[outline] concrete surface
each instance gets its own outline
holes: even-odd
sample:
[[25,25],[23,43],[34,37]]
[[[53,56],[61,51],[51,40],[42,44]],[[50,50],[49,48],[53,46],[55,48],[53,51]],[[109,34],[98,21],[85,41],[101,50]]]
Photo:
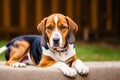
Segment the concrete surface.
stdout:
[[75,78],[70,78],[63,75],[64,74],[59,71],[60,70],[54,69],[41,69],[34,66],[28,66],[25,68],[14,68],[3,65],[6,63],[4,62],[0,62],[0,80],[120,80],[120,62],[85,62],[85,64],[89,66],[90,70],[90,72],[87,76],[83,76],[78,74]]

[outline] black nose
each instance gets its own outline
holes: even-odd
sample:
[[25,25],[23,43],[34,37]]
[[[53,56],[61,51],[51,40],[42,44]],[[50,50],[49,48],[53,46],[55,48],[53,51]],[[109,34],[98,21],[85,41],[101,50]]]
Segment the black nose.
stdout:
[[53,38],[53,44],[55,47],[59,46],[59,38]]

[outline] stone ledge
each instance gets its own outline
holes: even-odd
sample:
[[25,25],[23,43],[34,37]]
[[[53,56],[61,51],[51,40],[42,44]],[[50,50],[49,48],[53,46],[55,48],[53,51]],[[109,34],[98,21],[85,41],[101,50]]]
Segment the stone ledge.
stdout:
[[41,69],[34,66],[28,66],[25,68],[14,68],[3,65],[6,63],[4,62],[0,62],[0,80],[120,80],[120,62],[85,62],[86,65],[89,66],[90,70],[90,73],[86,76],[82,76],[78,74],[75,78],[70,78],[63,75],[59,70],[55,69]]

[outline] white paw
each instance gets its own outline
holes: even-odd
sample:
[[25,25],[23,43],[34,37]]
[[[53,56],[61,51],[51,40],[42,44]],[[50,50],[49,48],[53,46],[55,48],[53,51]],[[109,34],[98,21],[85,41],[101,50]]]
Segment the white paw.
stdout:
[[17,62],[17,63],[12,64],[11,67],[20,68],[25,68],[26,66],[26,64]]
[[79,66],[77,66],[76,69],[78,72],[79,73],[85,75],[83,74],[88,74],[89,70],[89,68],[87,66],[83,65]]
[[89,72],[89,68],[85,65],[79,60],[78,60],[74,62],[73,66],[76,70],[76,71],[82,75],[88,74]]
[[58,69],[65,75],[71,77],[75,77],[77,74],[76,70],[74,68],[70,68],[69,66],[62,62],[57,62],[57,63],[50,67],[50,68],[54,68]]
[[71,77],[75,77],[77,74],[76,70],[72,68],[68,68],[70,67],[62,69],[63,74],[65,74],[67,76]]

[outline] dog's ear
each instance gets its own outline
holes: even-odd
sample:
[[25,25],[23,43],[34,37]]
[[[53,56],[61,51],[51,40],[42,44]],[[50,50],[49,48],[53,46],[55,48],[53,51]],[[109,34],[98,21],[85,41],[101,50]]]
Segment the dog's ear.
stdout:
[[45,18],[38,24],[37,29],[40,34],[42,34],[45,27],[46,22],[47,18]]
[[74,44],[75,40],[75,35],[78,30],[78,26],[72,19],[67,16],[66,19],[68,23],[69,28],[69,32],[67,40],[69,44]]
[[45,47],[46,47],[47,43],[47,38],[45,32],[45,27],[47,18],[45,18],[38,24],[37,29],[40,34],[42,34],[41,39],[41,45]]

